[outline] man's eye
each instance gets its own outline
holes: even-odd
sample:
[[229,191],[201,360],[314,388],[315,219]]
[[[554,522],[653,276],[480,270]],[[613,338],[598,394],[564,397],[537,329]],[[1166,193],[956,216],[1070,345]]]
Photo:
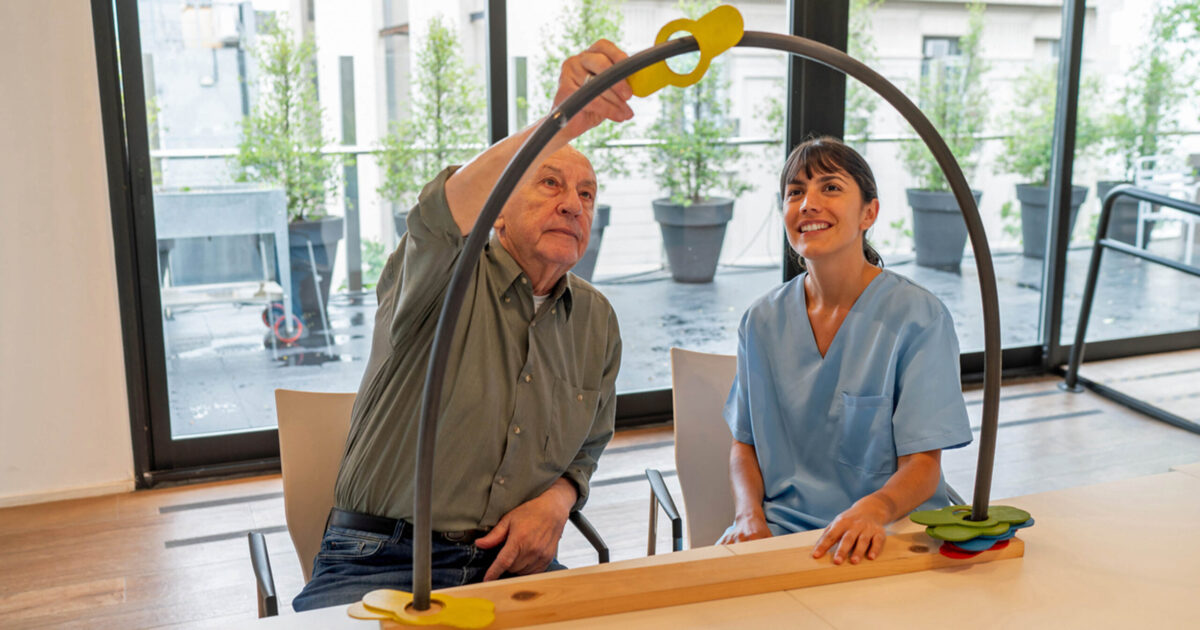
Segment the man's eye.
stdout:
[[557,181],[553,178],[545,178],[544,180],[543,178],[543,183],[548,186],[557,186]]

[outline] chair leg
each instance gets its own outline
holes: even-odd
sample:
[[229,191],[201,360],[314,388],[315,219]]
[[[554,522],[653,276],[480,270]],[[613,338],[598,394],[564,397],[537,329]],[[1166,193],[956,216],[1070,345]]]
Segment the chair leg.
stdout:
[[260,618],[278,615],[278,603],[265,538],[261,532],[249,532],[248,539],[251,562],[255,574],[257,585],[257,593],[258,613]]

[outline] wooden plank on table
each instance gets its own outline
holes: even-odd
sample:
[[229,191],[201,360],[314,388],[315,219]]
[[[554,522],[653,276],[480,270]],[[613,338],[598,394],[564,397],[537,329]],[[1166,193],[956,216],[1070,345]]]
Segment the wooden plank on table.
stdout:
[[[857,564],[832,565],[829,555],[819,560],[811,558],[812,546],[695,559],[687,562],[628,567],[618,564],[592,568],[587,572],[543,575],[466,586],[440,591],[457,597],[479,597],[491,600],[496,605],[496,620],[489,628],[504,628],[563,621],[821,585],[967,565],[1019,557],[1024,555],[1024,543],[1015,537],[1007,547],[962,560],[950,559],[937,552],[936,543],[921,531],[892,535],[879,558]],[[384,628],[395,630],[405,627],[389,621],[381,623]]]

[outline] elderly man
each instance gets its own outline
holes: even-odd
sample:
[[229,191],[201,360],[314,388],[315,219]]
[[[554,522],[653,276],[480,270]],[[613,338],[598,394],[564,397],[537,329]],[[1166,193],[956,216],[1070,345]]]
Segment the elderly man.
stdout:
[[[571,120],[538,157],[494,223],[494,235],[477,265],[454,337],[438,428],[433,495],[433,587],[440,588],[563,567],[555,561],[558,542],[570,512],[583,506],[598,457],[614,432],[616,378],[622,349],[615,316],[607,300],[589,284],[567,273],[586,250],[598,184],[587,158],[566,143],[606,119],[622,122],[631,118],[630,89],[624,81]],[[461,168],[449,167],[426,186],[408,220],[408,231],[380,277],[372,351],[358,395],[327,528],[310,581],[292,604],[297,611],[350,602],[381,586],[411,590],[414,477],[420,400],[440,307],[464,242],[502,170],[532,130],[533,126],[490,147]],[[559,103],[588,79],[626,56],[613,43],[602,41],[564,62],[555,103]]]

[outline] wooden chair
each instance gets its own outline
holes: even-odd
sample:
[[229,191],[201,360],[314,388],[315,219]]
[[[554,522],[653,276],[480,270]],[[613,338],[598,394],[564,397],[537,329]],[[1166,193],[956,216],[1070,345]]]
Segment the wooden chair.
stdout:
[[[276,389],[276,402],[286,523],[303,571],[305,582],[311,579],[314,561],[324,534],[327,517],[334,503],[334,487],[348,433],[355,393],[323,393]],[[252,532],[248,535],[251,560],[257,581],[259,617],[278,615],[278,603],[264,535],[260,532]],[[596,550],[601,563],[609,562],[608,550],[600,536],[581,513],[575,512],[570,515],[570,520]]]
[[[732,440],[722,412],[736,373],[736,356],[703,353],[674,348],[670,350],[672,377],[676,468],[687,516],[687,536],[689,548],[712,545],[733,521],[734,507],[729,474],[729,457]],[[657,512],[660,505],[671,521],[673,550],[683,549],[683,527],[682,518],[658,470],[648,469],[646,474],[651,486],[648,556],[655,553]]]

